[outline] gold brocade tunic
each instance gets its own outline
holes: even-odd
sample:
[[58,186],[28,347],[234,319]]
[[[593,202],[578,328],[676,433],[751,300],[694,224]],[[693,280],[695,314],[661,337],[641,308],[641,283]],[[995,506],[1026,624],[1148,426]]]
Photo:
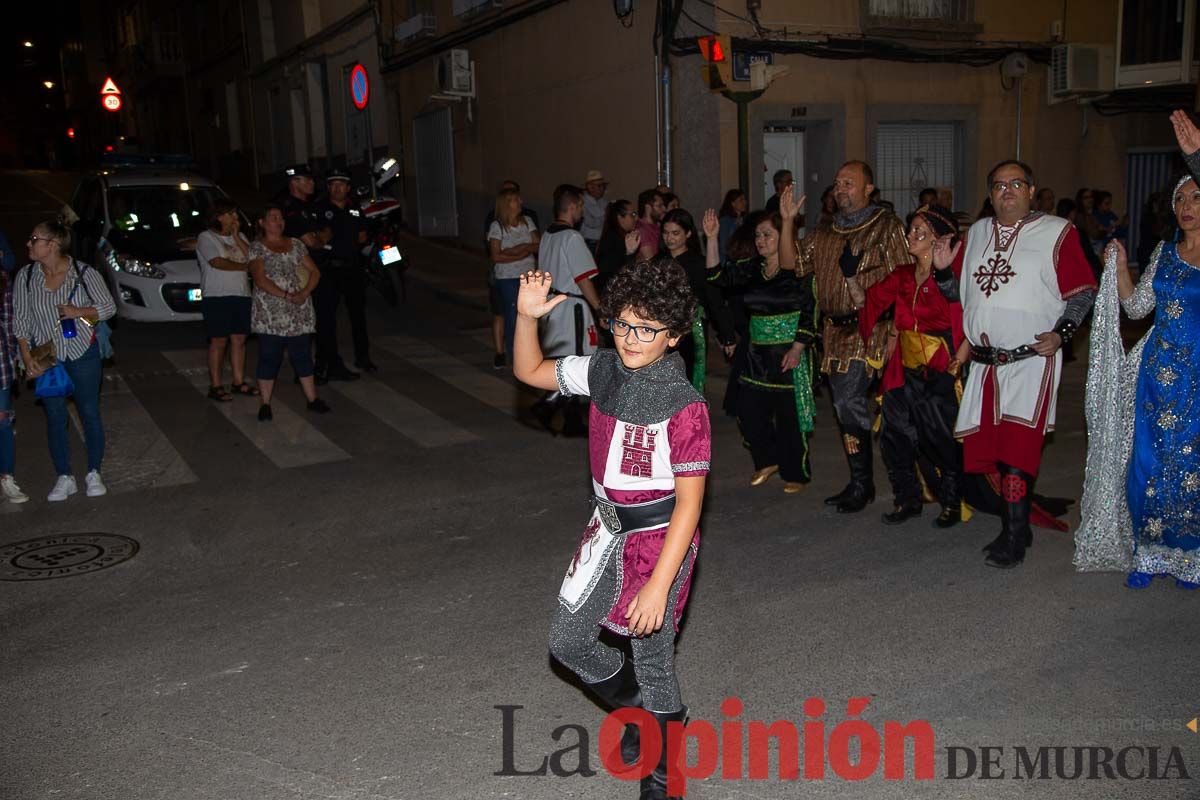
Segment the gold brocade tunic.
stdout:
[[836,361],[838,372],[846,372],[854,359],[867,362],[869,374],[876,373],[884,361],[890,322],[884,321],[875,325],[869,341],[865,343],[856,324],[835,326],[829,318],[857,314],[839,265],[839,259],[848,239],[853,253],[863,255],[858,268],[857,277],[864,291],[887,276],[896,265],[911,262],[903,223],[889,210],[880,208],[863,222],[848,229],[835,224],[815,230],[801,241],[797,261],[801,273],[814,272],[818,308],[826,317],[823,324],[824,358],[820,369],[830,374]]

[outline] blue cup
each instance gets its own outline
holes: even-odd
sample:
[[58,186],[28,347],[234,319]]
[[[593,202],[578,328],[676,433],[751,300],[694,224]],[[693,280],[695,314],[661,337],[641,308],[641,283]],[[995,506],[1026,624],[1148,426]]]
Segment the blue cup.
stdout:
[[66,339],[74,338],[77,334],[76,320],[73,318],[65,318],[60,320],[63,337]]

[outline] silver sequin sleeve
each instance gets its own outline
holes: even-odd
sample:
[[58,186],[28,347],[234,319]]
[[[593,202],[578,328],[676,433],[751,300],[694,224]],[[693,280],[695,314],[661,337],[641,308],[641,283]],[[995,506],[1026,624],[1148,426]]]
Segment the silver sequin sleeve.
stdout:
[[[1153,329],[1126,355],[1120,332],[1120,303],[1117,290],[1115,253],[1109,253],[1095,303],[1091,333],[1085,403],[1088,443],[1080,526],[1075,535],[1074,565],[1078,571],[1128,571],[1132,568],[1133,534],[1125,487],[1126,472],[1132,448],[1137,377],[1143,348]],[[1130,300],[1134,310],[1146,314],[1154,307],[1153,278],[1162,247],[1160,243]]]
[[1163,245],[1160,241],[1153,252],[1148,265],[1142,274],[1130,297],[1121,300],[1120,305],[1131,319],[1142,319],[1155,309],[1155,299],[1153,287],[1153,283],[1159,258],[1162,250]]

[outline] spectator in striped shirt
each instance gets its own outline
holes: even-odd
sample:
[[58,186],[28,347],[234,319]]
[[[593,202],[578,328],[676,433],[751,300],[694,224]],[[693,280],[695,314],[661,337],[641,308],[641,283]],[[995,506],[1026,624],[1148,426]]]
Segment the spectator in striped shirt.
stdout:
[[[106,441],[99,408],[102,362],[95,334],[95,325],[114,316],[116,306],[99,271],[70,257],[71,231],[58,221],[47,221],[36,226],[27,242],[30,263],[19,271],[14,282],[14,331],[28,378],[38,378],[43,372],[32,359],[32,347],[52,341],[57,360],[63,363],[73,384],[73,398],[83,427],[87,453],[86,494],[93,498],[107,493],[100,471]],[[47,420],[49,450],[58,478],[46,500],[53,502],[63,501],[78,491],[71,464],[66,397],[42,398]]]
[[15,442],[13,429],[14,415],[12,404],[11,391],[16,379],[16,366],[18,355],[17,343],[13,331],[13,289],[12,280],[8,271],[0,268],[0,496],[13,503],[24,503],[29,497],[23,493],[13,477],[15,458]]

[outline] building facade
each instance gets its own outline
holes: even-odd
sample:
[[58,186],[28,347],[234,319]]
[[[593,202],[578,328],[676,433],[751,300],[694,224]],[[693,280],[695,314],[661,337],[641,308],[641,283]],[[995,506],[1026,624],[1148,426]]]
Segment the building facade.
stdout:
[[[842,161],[859,158],[873,164],[881,193],[904,214],[924,185],[948,189],[957,211],[974,214],[984,200],[986,172],[998,160],[1019,156],[1034,167],[1038,181],[1064,198],[1084,186],[1112,190],[1117,210],[1135,211],[1169,171],[1174,145],[1166,116],[1170,108],[1194,106],[1197,3],[1162,0],[857,0],[723,0],[717,3],[634,0],[621,18],[622,4],[599,0],[214,0],[173,5],[127,0],[104,15],[107,62],[132,105],[119,127],[159,149],[188,149],[206,171],[226,184],[271,185],[287,163],[350,164],[365,184],[367,163],[387,153],[402,164],[399,185],[409,225],[423,233],[481,245],[482,223],[501,180],[519,180],[527,204],[548,217],[553,188],[598,168],[610,181],[609,198],[633,198],[643,189],[667,181],[694,213],[716,204],[739,180],[738,109],[702,80],[698,36],[728,34],[737,92],[751,88],[744,61],[767,58],[786,71],[749,104],[746,149],[752,207],[766,202],[774,169],[789,167],[815,203]],[[368,112],[352,106],[348,73],[360,63],[372,81]],[[1173,79],[1154,71],[1173,58],[1186,67]],[[1070,43],[1071,61],[1057,60],[1055,47]]]

